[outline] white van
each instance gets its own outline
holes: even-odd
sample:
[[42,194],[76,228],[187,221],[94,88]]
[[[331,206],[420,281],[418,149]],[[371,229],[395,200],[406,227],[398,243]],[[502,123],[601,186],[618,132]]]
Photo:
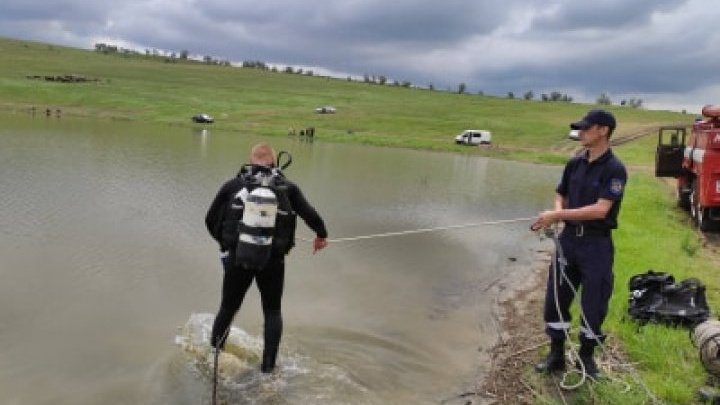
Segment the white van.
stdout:
[[466,130],[459,135],[455,137],[455,143],[458,144],[474,145],[489,144],[491,143],[491,132],[486,130]]

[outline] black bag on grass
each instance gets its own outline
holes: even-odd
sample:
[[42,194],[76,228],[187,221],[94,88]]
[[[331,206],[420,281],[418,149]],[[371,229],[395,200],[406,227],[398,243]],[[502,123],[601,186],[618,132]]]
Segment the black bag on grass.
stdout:
[[695,278],[689,278],[676,284],[672,275],[662,272],[655,272],[651,270],[646,273],[633,276],[629,282],[630,295],[628,305],[628,313],[631,318],[643,324],[651,322],[692,327],[708,319],[710,312],[705,296],[705,286],[701,281]]

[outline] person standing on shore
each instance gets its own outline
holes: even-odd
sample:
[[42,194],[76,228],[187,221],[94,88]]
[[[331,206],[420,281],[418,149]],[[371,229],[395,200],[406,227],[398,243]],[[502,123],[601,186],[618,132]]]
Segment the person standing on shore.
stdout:
[[[582,322],[579,336],[580,346],[578,368],[584,367],[586,374],[596,380],[600,374],[593,357],[594,348],[606,339],[600,328],[606,316],[614,282],[613,270],[614,249],[611,233],[618,225],[617,219],[627,180],[627,172],[622,162],[615,156],[610,148],[609,140],[616,126],[616,120],[612,114],[603,110],[591,110],[581,120],[570,125],[572,129],[579,130],[580,143],[586,148],[580,154],[570,159],[564,169],[562,177],[556,189],[554,209],[542,212],[530,228],[536,231],[562,221],[566,224],[558,239],[566,260],[564,271],[570,283],[560,274],[555,274],[554,269],[561,269],[559,262],[551,265],[548,279],[544,309],[545,330],[551,341],[550,352],[544,360],[534,367],[539,372],[565,371],[564,349],[571,318],[569,309],[573,300],[575,291],[582,285],[580,304],[585,318]],[[555,297],[557,287],[557,304]]]
[[[289,180],[275,167],[277,159],[275,152],[269,145],[263,143],[253,146],[250,156],[250,164],[244,165],[237,176],[224,184],[217,194],[206,215],[206,225],[211,235],[219,244],[224,272],[221,303],[212,328],[211,346],[218,350],[223,348],[231,322],[241,305],[245,295],[254,279],[260,292],[264,320],[264,347],[261,368],[262,373],[270,373],[274,369],[282,332],[281,301],[284,284],[284,257],[294,245],[296,214],[317,234],[313,244],[313,253],[326,247],[328,234],[323,220],[314,208],[308,203],[299,187]],[[255,223],[247,222],[252,215]]]

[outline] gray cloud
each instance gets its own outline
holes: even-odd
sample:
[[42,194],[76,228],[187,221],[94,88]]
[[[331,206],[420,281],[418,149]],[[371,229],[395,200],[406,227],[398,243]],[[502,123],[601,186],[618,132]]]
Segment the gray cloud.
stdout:
[[672,12],[687,2],[687,0],[610,0],[590,2],[576,1],[556,1],[546,3],[547,12],[537,17],[533,23],[534,28],[542,30],[554,30],[597,29],[603,31],[621,29],[629,26],[647,24],[655,13]]
[[720,37],[712,32],[720,14],[711,0],[598,0],[591,3],[572,0],[491,0],[472,2],[461,0],[436,1],[402,0],[391,2],[376,0],[298,1],[282,0],[253,1],[245,0],[98,0],[89,3],[83,0],[58,0],[50,4],[36,0],[6,0],[0,4],[0,35],[45,41],[89,48],[97,41],[115,42],[137,47],[189,52],[237,61],[258,60],[283,65],[317,67],[352,75],[379,74],[420,85],[434,84],[437,88],[452,88],[464,81],[469,90],[501,95],[532,90],[537,94],[548,89],[574,91],[576,98],[594,99],[602,90],[617,94],[643,94],[668,99],[672,93],[693,103],[692,94],[703,91],[711,83],[720,83],[718,48]]

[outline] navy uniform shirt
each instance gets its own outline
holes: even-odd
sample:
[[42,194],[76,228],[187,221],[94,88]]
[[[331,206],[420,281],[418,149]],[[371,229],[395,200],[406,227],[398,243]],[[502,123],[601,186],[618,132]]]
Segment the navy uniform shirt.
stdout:
[[615,201],[604,219],[584,221],[565,221],[573,225],[581,224],[587,229],[609,230],[617,228],[617,218],[627,179],[627,172],[622,162],[608,149],[605,153],[592,162],[588,162],[589,151],[585,151],[571,159],[566,165],[560,182],[556,188],[556,192],[566,198],[567,203],[565,208],[579,208],[596,203],[600,199],[605,199]]

